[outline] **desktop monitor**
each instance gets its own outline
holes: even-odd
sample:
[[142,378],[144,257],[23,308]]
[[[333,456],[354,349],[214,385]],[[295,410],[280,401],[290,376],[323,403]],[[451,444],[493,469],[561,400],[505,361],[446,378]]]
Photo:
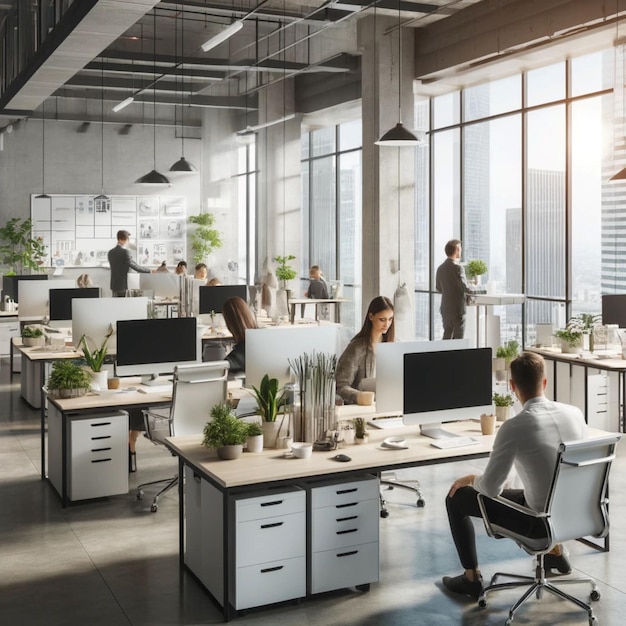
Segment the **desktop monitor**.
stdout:
[[293,360],[305,353],[319,353],[339,355],[340,343],[340,327],[336,325],[320,325],[312,325],[294,326],[288,325],[271,328],[253,329],[246,330],[246,365],[245,369],[246,377],[246,387],[254,386],[258,387],[265,373],[271,378],[277,378],[281,387],[291,381],[291,372],[288,360]]
[[72,288],[76,286],[75,280],[64,280],[35,281],[19,281],[19,288],[20,301],[18,311],[18,316],[20,320],[27,321],[46,318],[49,314],[49,293],[51,289],[63,289]]
[[474,348],[476,349],[450,350],[405,354],[403,383],[404,425],[421,425],[422,434],[435,437],[447,435],[442,431],[436,427],[442,422],[479,418],[481,413],[492,413],[492,348]]
[[117,338],[116,373],[121,376],[142,376],[142,384],[149,384],[158,382],[158,375],[172,373],[177,365],[197,361],[197,323],[195,317],[179,318],[123,320],[117,322]]
[[[148,299],[143,297],[129,298],[108,297],[99,299],[96,307],[89,299],[78,299],[73,302],[72,309],[72,340],[75,346],[77,345],[83,335],[87,338],[88,344],[91,349],[100,347],[112,327],[115,331],[117,321],[124,320],[144,319],[148,317]],[[117,341],[115,332],[108,340],[108,351],[115,354]]]
[[626,294],[602,295],[602,325],[616,324],[620,328],[626,328]]
[[224,285],[220,286],[201,286],[199,289],[199,314],[209,314],[212,312],[218,314],[222,313],[222,308],[225,301],[233,297],[241,297],[246,303],[248,300],[248,289],[247,285]]
[[48,274],[32,274],[30,275],[4,275],[2,278],[2,299],[3,303],[7,296],[11,298],[14,302],[19,303],[19,282],[29,280],[48,280]]
[[464,349],[469,348],[469,339],[456,339],[451,340],[417,341],[378,343],[375,348],[376,356],[375,404],[377,413],[403,413],[403,389],[404,355],[408,353],[427,352],[456,349]]
[[139,273],[139,288],[144,292],[149,291],[153,292],[154,298],[169,299],[177,299],[180,297],[181,283],[181,276],[173,273],[166,273]]
[[[96,287],[78,288],[73,288],[55,289],[50,289],[49,294],[49,312],[50,326],[71,326],[72,314],[72,303],[75,298],[100,298],[100,288]],[[96,303],[92,303],[96,307]]]

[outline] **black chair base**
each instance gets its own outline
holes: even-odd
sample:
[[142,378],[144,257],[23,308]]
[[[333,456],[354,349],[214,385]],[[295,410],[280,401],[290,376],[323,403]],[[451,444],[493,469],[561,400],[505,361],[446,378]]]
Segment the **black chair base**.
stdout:
[[[395,488],[404,489],[413,492],[417,497],[416,506],[422,509],[425,505],[425,501],[423,497],[419,481],[411,481],[415,484],[410,484],[396,480],[395,476],[389,476],[385,478],[381,476],[380,483],[381,489],[384,484],[390,490]],[[386,506],[386,501],[383,496],[382,491],[379,493],[380,505],[380,517],[385,518],[389,516],[389,512]]]

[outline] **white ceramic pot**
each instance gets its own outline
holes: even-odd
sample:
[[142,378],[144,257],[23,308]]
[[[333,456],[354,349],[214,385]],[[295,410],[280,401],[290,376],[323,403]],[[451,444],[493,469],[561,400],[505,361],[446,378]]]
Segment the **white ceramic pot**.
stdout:
[[280,427],[280,422],[278,421],[270,422],[264,421],[262,422],[263,436],[264,441],[263,448],[274,449],[278,446],[278,439]]
[[499,421],[504,421],[509,418],[510,410],[511,406],[496,406],[495,408],[496,420]]
[[97,391],[102,390],[106,390],[108,387],[107,381],[108,375],[108,371],[104,370],[96,372],[89,370],[92,377],[91,389]]
[[29,347],[41,346],[45,345],[45,336],[39,337],[23,337],[22,342],[24,346]]
[[249,436],[247,439],[247,443],[246,448],[247,452],[258,453],[262,452],[263,448],[263,442],[264,438],[262,433],[261,435]]
[[243,444],[238,444],[236,445],[226,445],[221,447],[216,450],[218,457],[223,460],[233,460],[238,458],[241,456],[243,449]]
[[567,341],[561,341],[561,352],[566,353],[577,354],[583,347],[583,338],[581,337],[578,343],[574,345],[570,345]]

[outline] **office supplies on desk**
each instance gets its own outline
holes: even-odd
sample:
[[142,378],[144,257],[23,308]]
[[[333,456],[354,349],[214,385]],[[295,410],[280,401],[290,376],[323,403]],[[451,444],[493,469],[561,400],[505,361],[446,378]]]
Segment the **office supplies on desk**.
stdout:
[[386,448],[393,449],[408,449],[408,445],[406,441],[403,437],[389,437],[384,439],[380,447]]
[[476,438],[460,436],[434,440],[430,445],[440,449],[446,449],[471,446],[479,444],[479,442]]
[[403,417],[401,416],[392,416],[388,417],[381,417],[373,418],[369,419],[367,423],[374,428],[379,429],[383,429],[396,428],[404,426]]
[[146,394],[151,393],[156,393],[167,394],[172,392],[172,384],[165,384],[163,385],[159,385],[139,386],[136,390],[140,393]]

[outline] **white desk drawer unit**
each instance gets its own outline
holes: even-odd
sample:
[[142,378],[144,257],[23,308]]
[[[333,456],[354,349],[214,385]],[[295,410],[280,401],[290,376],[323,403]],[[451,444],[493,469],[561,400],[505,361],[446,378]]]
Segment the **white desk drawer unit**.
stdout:
[[231,602],[237,610],[298,598],[306,596],[306,495],[304,490],[293,488],[284,491],[253,497],[239,497],[235,498],[236,542],[235,559],[236,581]]
[[379,482],[375,476],[364,477],[311,488],[311,526],[310,593],[319,593],[351,586],[364,585],[377,581],[379,577]]

